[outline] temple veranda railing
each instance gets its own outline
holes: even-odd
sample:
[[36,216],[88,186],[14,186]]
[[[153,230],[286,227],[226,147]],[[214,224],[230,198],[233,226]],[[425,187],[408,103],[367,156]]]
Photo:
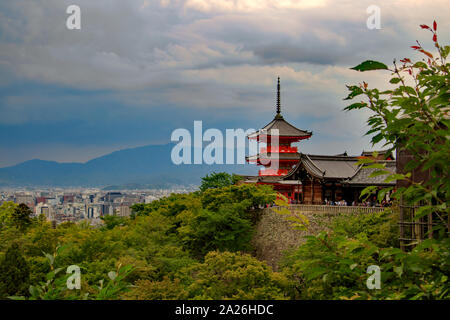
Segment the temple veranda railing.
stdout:
[[343,206],[321,205],[297,204],[290,204],[288,209],[307,212],[311,212],[338,213],[376,213],[384,211],[387,207],[377,207],[355,206]]

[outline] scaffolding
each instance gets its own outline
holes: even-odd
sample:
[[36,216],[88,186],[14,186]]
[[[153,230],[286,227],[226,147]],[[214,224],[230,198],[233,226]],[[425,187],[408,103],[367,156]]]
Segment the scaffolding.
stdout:
[[438,225],[438,218],[436,214],[430,213],[427,215],[416,219],[416,212],[421,206],[414,206],[404,205],[402,200],[399,209],[399,230],[400,235],[399,237],[401,249],[405,251],[410,250],[422,240],[435,238],[439,235],[433,230],[434,226]]

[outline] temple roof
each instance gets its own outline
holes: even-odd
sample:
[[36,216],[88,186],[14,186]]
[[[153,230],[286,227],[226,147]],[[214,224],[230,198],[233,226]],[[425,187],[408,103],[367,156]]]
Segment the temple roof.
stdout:
[[[379,170],[374,168],[367,168],[362,166],[352,178],[343,182],[353,185],[394,185],[397,183],[394,181],[388,183],[384,182],[387,176],[388,175],[381,175],[374,177],[369,177],[373,172]],[[384,161],[379,161],[376,163],[386,163],[386,169],[392,173],[396,173],[396,160],[386,160]]]
[[357,157],[341,156],[333,156],[313,155],[301,154],[301,161],[307,169],[311,174],[317,177],[324,178],[334,178],[338,179],[351,178],[357,171],[359,167],[355,165],[359,159]]
[[309,174],[318,178],[339,179],[348,179],[355,175],[359,167],[356,164],[358,160],[358,156],[352,156],[338,155],[334,156],[328,155],[320,155],[300,154],[300,160],[297,164],[284,178],[288,179],[297,171],[300,166],[302,166],[307,170]]
[[[376,157],[380,160],[388,160],[386,159],[393,160],[394,158],[392,152],[388,152],[388,150],[382,150],[380,151],[375,151],[378,153],[378,157]],[[374,151],[366,151],[363,150],[362,154],[361,152],[361,156],[371,157]]]
[[[371,173],[379,169],[371,168],[361,165],[356,165],[359,157],[353,156],[336,156],[314,155],[300,154],[301,159],[296,166],[292,168],[290,172],[284,176],[245,176],[246,183],[278,183],[283,184],[283,182],[294,181],[292,184],[296,184],[301,183],[297,180],[291,180],[292,175],[302,166],[313,176],[317,178],[326,180],[328,179],[355,186],[379,185],[380,186],[395,185],[395,181],[387,183],[384,181],[387,175],[381,175],[374,177],[370,177]],[[386,169],[393,173],[396,173],[396,160],[380,160],[377,162],[386,164]]]
[[[384,183],[385,175],[374,177],[370,177],[371,173],[378,169],[368,168],[362,165],[357,165],[358,160],[358,156],[336,155],[337,156],[323,155],[300,154],[300,161],[291,170],[288,174],[281,178],[287,180],[290,178],[302,167],[311,175],[317,178],[322,179],[340,180],[342,182],[354,185],[394,185],[395,181],[391,183]],[[386,167],[390,172],[395,172],[396,168],[396,164],[395,160],[388,160],[380,161],[379,159],[378,163],[386,163]]]

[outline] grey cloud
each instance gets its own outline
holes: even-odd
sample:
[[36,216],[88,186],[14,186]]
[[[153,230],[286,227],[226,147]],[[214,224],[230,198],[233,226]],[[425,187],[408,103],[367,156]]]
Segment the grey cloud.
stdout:
[[[447,6],[444,1],[438,0],[431,6],[419,1],[414,4],[414,9],[405,13],[401,6],[407,1],[379,1],[382,11],[382,30],[368,30],[365,25],[366,14],[365,9],[373,1],[328,1],[326,7],[308,10],[284,10],[272,8],[250,12],[210,10],[206,12],[185,8],[185,1],[165,1],[162,7],[158,1],[148,1],[148,6],[143,6],[145,0],[76,0],[82,9],[82,31],[69,31],[65,28],[66,8],[73,0],[0,1],[0,130],[5,133],[22,131],[9,131],[7,124],[26,127],[29,123],[42,128],[48,123],[82,123],[94,129],[93,122],[101,121],[110,127],[145,117],[163,114],[170,106],[171,116],[165,116],[164,127],[185,125],[181,118],[191,114],[219,122],[223,116],[230,122],[242,120],[241,124],[250,123],[258,116],[261,125],[273,115],[275,76],[282,75],[283,110],[293,123],[297,121],[307,129],[323,132],[324,138],[359,141],[363,133],[364,117],[342,113],[345,83],[356,83],[369,75],[349,75],[348,68],[366,59],[380,60],[387,63],[396,57],[410,56],[409,46],[416,39],[429,39],[417,26],[436,17],[442,42],[449,37],[450,28],[446,18]],[[25,84],[31,87],[54,86],[59,93],[14,92],[8,88]],[[125,126],[122,143],[136,144],[137,133],[125,136],[131,126]],[[115,145],[110,137],[104,136],[98,144]],[[334,136],[332,130],[343,133],[341,137]],[[88,93],[96,93],[92,98],[84,98]],[[31,132],[23,140],[34,138]],[[80,125],[71,128],[84,128]]]
[[174,83],[184,84],[179,79],[179,73],[185,70],[194,70],[245,65],[260,65],[302,63],[314,65],[348,65],[370,57],[392,60],[392,53],[412,42],[405,41],[407,32],[396,16],[383,15],[383,26],[389,32],[368,30],[365,26],[364,4],[359,4],[355,10],[360,13],[358,20],[351,17],[343,5],[330,2],[328,7],[306,11],[269,9],[252,12],[219,13],[212,11],[208,13],[186,9],[183,1],[170,1],[161,6],[158,1],[151,1],[144,7],[144,1],[77,1],[82,9],[82,31],[68,31],[65,27],[65,9],[72,1],[67,0],[27,1],[17,0],[1,3],[0,36],[0,65],[23,78],[89,89],[137,90],[154,85],[163,76],[172,78]]
[[275,63],[289,63],[291,62],[320,64],[322,65],[335,64],[339,60],[336,54],[324,48],[320,49],[310,47],[296,46],[290,46],[282,44],[274,44],[266,46],[253,48],[253,52],[262,59],[262,63],[272,64]]

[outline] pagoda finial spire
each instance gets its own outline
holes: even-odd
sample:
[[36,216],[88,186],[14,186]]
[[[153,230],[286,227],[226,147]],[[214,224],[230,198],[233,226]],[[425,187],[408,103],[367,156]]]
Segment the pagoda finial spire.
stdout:
[[276,112],[275,119],[283,119],[283,118],[281,114],[281,104],[280,99],[281,101],[280,94],[280,77],[278,77],[277,90],[277,95]]
[[277,112],[276,110],[277,115],[280,115],[281,111],[280,94],[280,77],[278,77],[277,92],[277,107],[276,105]]

